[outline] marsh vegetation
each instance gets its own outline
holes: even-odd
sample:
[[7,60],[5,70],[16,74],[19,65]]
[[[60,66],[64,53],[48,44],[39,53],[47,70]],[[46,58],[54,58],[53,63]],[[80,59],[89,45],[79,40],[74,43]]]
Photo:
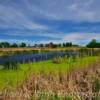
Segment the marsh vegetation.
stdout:
[[[93,98],[93,100],[95,100],[95,98],[99,98],[100,84],[100,50],[98,49],[80,49],[78,50],[79,54],[78,56],[68,56],[68,55],[61,57],[62,56],[57,56],[49,60],[37,62],[33,62],[20,64],[21,63],[8,62],[3,65],[0,70],[0,81],[1,97],[5,99],[3,100],[6,100],[6,98],[17,100],[42,100],[42,99],[47,100],[82,100],[80,99],[84,100],[88,98]],[[15,96],[11,95],[11,93],[16,94]],[[95,95],[94,97],[94,93],[96,93]]]

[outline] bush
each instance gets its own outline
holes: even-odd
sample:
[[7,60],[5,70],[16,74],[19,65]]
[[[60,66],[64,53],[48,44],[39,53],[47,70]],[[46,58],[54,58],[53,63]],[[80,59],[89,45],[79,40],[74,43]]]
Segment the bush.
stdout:
[[51,62],[58,64],[60,64],[62,61],[61,57],[57,57],[53,58],[53,61]]

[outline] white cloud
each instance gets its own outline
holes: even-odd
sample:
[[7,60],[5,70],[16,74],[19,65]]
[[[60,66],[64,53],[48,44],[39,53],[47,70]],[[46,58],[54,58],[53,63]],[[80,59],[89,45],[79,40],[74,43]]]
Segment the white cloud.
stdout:
[[[54,39],[61,39],[64,35],[65,34],[58,32],[60,33],[54,32],[48,32],[42,31],[44,32],[40,31],[35,32],[33,31],[13,31],[15,32],[11,31],[13,32],[6,32],[3,34],[13,37],[14,35],[14,37],[18,36],[16,37],[36,37],[34,36],[39,37],[44,37],[45,38],[46,37]],[[36,34],[35,35],[35,33],[36,33]]]
[[[81,21],[90,21],[94,22],[96,21],[100,21],[100,16],[99,12],[100,6],[98,5],[98,1],[100,0],[69,0],[71,1],[67,0],[43,0],[41,1],[37,0],[36,6],[34,3],[34,2],[33,0],[33,4],[27,3],[31,6],[31,10],[33,8],[34,10],[34,5],[36,10],[37,9],[38,10],[33,11],[35,14],[40,13],[39,14],[43,16],[41,17],[45,17],[49,19],[60,20],[66,20]],[[36,11],[37,11],[37,13],[35,12]]]
[[[9,0],[9,2],[6,0],[4,1],[2,1],[0,5],[0,23],[1,21],[4,22],[0,24],[0,27],[13,27],[24,28],[22,27],[29,29],[48,29],[48,27],[42,24],[41,24],[34,22],[34,18],[38,17],[39,18],[43,18],[57,20],[65,20],[82,21],[94,21],[92,22],[98,21],[96,22],[100,21],[100,17],[99,10],[100,9],[99,2],[100,4],[99,0],[66,0],[17,0],[17,2],[16,2]],[[32,20],[29,18],[33,18]]]
[[100,21],[100,16],[99,11],[100,7],[99,5],[100,1],[98,0],[66,0],[18,0],[17,2],[11,1],[7,2],[7,0],[5,0],[5,3],[3,0],[0,6],[0,19],[4,20],[8,23],[12,21],[12,23],[20,24],[23,23],[23,26],[29,28],[44,28],[47,26],[40,25],[36,23],[31,21],[29,18],[29,17],[33,17],[34,20],[34,17],[38,17],[57,20],[65,20],[82,21]]
[[87,41],[91,41],[89,40],[94,39],[100,40],[100,33],[70,33],[66,35],[65,36],[63,39],[63,40],[68,41],[76,42],[81,41],[85,41],[83,42]]
[[48,27],[44,25],[39,24],[31,20],[29,19],[31,18],[29,18],[23,13],[19,10],[14,8],[14,7],[7,6],[3,5],[0,5],[0,22],[3,22],[1,23],[0,24],[0,28],[14,28],[23,29],[21,28],[25,29],[23,28],[28,29],[48,29]]

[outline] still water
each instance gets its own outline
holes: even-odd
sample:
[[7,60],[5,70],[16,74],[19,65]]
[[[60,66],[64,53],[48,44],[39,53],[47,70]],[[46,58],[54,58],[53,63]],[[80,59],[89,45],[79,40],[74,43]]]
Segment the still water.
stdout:
[[47,53],[39,53],[33,54],[35,53],[20,54],[16,54],[5,56],[0,57],[0,63],[1,65],[9,61],[15,62],[18,63],[24,63],[35,62],[39,61],[48,60],[58,56],[64,57],[62,56],[78,56],[78,52],[49,52]]

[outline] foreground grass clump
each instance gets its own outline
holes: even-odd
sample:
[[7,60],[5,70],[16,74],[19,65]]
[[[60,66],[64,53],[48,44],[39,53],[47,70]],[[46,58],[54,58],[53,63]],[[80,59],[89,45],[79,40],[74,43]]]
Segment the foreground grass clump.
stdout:
[[87,56],[89,57],[77,58],[73,58],[75,59],[71,58],[73,57],[67,58],[66,57],[60,58],[60,62],[59,64],[57,63],[53,63],[53,61],[51,60],[39,62],[27,64],[20,64],[16,66],[19,66],[20,69],[14,70],[10,69],[8,70],[3,69],[5,68],[1,69],[0,70],[0,88],[3,89],[3,88],[8,86],[15,87],[22,83],[29,75],[31,73],[38,74],[43,73],[47,75],[51,74],[52,73],[56,74],[59,73],[67,73],[74,69],[76,69],[83,68],[88,66],[94,62],[99,58],[95,56],[91,57],[93,56]]
[[17,70],[19,67],[17,63],[15,62],[9,61],[7,62],[3,65],[4,69],[9,70]]
[[[35,99],[38,100],[73,100],[71,96],[60,96],[56,94],[50,94],[42,93]],[[35,97],[31,97],[31,100],[34,100]]]

